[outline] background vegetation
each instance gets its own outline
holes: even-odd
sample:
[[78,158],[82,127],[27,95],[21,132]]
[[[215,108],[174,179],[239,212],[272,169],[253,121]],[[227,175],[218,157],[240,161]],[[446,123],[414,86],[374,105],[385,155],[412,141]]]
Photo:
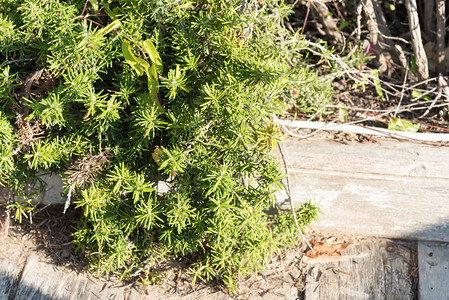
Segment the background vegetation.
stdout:
[[[441,0],[353,0],[337,1],[301,0],[296,2],[295,12],[290,18],[288,25],[302,33],[308,41],[316,69],[324,76],[332,78],[334,90],[333,103],[324,107],[322,111],[335,112],[324,119],[329,122],[348,122],[391,129],[390,133],[395,135],[395,131],[430,132],[447,133],[449,90],[448,86],[449,42],[447,32],[447,13],[449,9],[448,1]],[[337,50],[332,53],[315,51],[321,47],[314,41],[324,39]],[[440,140],[434,135],[435,142]]]

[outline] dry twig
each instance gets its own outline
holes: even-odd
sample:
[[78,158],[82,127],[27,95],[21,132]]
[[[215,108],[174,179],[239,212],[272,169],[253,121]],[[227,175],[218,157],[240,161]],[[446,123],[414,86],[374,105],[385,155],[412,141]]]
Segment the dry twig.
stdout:
[[403,84],[403,88],[401,94],[400,99],[395,112],[394,113],[394,117],[396,117],[400,107],[401,106],[404,94],[405,87],[408,76],[407,77],[408,73],[408,69],[406,69],[406,72],[404,78]]
[[434,40],[435,23],[433,21],[434,7],[434,0],[428,0],[424,2],[423,25],[423,34],[425,38],[429,41]]
[[[344,40],[343,36],[341,32],[339,32],[337,24],[335,20],[330,16],[332,15],[327,7],[325,3],[318,1],[313,1],[312,4],[313,9],[312,12],[315,12],[319,20],[323,27],[326,34],[332,42],[339,44],[343,44]],[[307,4],[310,5],[310,3]]]
[[[445,25],[446,19],[445,12],[446,0],[437,0],[436,19],[437,17],[437,39],[438,57],[437,72],[441,74],[445,74],[445,61],[444,63],[445,57],[445,34],[446,30]],[[430,0],[425,2],[431,2]]]
[[282,150],[283,142],[279,142],[278,146],[286,171],[286,175],[288,190],[288,194],[290,206],[293,216],[296,228],[301,237],[310,249],[315,256],[316,254],[313,248],[307,240],[300,228],[298,223],[296,214],[293,203],[292,197],[291,186],[289,178],[289,173],[287,164],[286,160],[284,156],[287,152]]

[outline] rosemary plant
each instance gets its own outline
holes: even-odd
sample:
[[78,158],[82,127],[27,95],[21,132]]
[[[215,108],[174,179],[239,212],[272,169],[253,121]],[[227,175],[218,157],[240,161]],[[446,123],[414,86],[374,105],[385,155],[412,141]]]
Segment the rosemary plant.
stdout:
[[[188,255],[194,259],[190,269],[194,279],[210,280],[219,277],[232,291],[236,291],[238,278],[263,268],[272,253],[282,245],[295,242],[296,234],[290,215],[268,216],[265,212],[274,202],[274,194],[281,186],[280,180],[284,175],[276,160],[269,153],[281,137],[279,128],[271,122],[272,115],[282,112],[293,93],[298,104],[310,102],[309,109],[314,112],[328,99],[331,85],[300,63],[307,47],[300,36],[287,30],[283,24],[291,11],[288,5],[276,0],[245,1],[209,0],[118,0],[112,1],[0,0],[0,183],[10,187],[19,197],[8,205],[20,220],[33,208],[33,198],[23,191],[24,184],[36,177],[39,170],[52,170],[65,179],[68,204],[83,210],[83,215],[73,236],[75,244],[85,252],[91,263],[91,270],[99,275],[119,275],[121,279],[143,276],[142,268],[170,256],[180,257]],[[298,213],[304,226],[316,218],[317,208],[307,203]],[[158,191],[158,182],[165,182],[169,188],[165,193]]]

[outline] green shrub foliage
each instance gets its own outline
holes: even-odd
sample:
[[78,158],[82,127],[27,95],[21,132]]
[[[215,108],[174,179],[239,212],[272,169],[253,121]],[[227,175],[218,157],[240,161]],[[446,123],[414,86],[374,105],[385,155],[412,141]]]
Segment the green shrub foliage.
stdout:
[[[279,246],[296,240],[294,226],[289,216],[269,217],[264,211],[269,208],[283,175],[276,160],[268,154],[281,137],[279,128],[270,121],[273,115],[282,111],[289,95],[296,95],[298,103],[309,103],[312,111],[320,108],[329,96],[330,86],[300,62],[306,45],[300,37],[284,28],[284,21],[291,9],[280,1],[174,0],[63,1],[51,0],[0,1],[0,177],[2,185],[8,185],[19,197],[8,205],[20,220],[32,209],[35,194],[25,193],[24,187],[39,181],[38,170],[51,170],[59,173],[65,180],[68,201],[84,211],[73,240],[88,255],[92,270],[106,276],[116,274],[123,278],[139,276],[143,267],[170,256],[191,256],[194,279],[220,278],[234,291],[239,277],[260,269]],[[307,225],[316,215],[316,207],[307,204],[298,214]],[[160,191],[161,182],[168,186],[168,191]]]

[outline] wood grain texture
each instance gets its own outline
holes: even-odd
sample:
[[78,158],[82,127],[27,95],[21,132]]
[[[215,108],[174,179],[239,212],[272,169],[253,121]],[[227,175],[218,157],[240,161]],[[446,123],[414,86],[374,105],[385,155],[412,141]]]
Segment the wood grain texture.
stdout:
[[[43,204],[63,204],[66,200],[65,193],[63,189],[64,184],[62,180],[58,175],[49,173],[49,172],[40,171],[38,174],[39,177],[45,185],[42,192],[37,200]],[[13,195],[8,188],[0,186],[0,203],[4,203],[7,202],[9,198],[15,199]],[[35,185],[31,186],[27,190],[30,192],[36,192],[40,189],[40,184],[36,183]]]
[[413,290],[412,281],[409,276],[411,269],[410,263],[413,259],[413,255],[410,249],[399,244],[389,244],[385,241],[379,242],[365,242],[349,246],[345,251],[342,256],[333,259],[319,258],[315,260],[311,259],[304,261],[313,266],[308,275],[306,281],[305,300],[340,300],[351,299],[382,300],[386,299],[397,300],[404,300],[413,299]]
[[435,300],[433,299],[445,300],[449,299],[449,244],[445,243],[427,242],[418,241],[418,246],[419,279],[419,299],[424,300]]
[[449,178],[449,172],[447,171],[449,166],[449,148],[435,147],[421,144],[396,141],[383,141],[376,143],[361,143],[351,142],[347,144],[340,143],[330,140],[288,140],[284,143],[286,149],[288,160],[288,166],[293,169],[302,169],[369,174],[376,174],[411,177]]
[[59,300],[68,299],[66,300],[90,299],[94,300],[101,299],[112,299],[122,300],[128,298],[127,292],[123,289],[109,287],[105,284],[98,284],[79,274],[60,271],[54,269],[54,266],[40,260],[38,256],[31,254],[29,257],[20,280],[15,298],[16,299],[51,300],[49,299]]
[[[449,191],[449,149],[410,143],[403,143],[395,141],[384,141],[373,144],[351,143],[347,145],[325,140],[314,140],[302,141],[290,140],[285,143],[286,160],[292,189],[292,198],[296,205],[309,200],[316,201],[323,212],[315,228],[329,232],[441,241],[449,242],[449,205],[447,205],[447,195]],[[289,202],[285,196],[278,198],[278,203],[285,208]]]
[[0,259],[0,300],[7,300],[14,295],[15,291],[15,280],[19,274],[21,270],[20,266],[16,262],[12,260],[6,259]]

